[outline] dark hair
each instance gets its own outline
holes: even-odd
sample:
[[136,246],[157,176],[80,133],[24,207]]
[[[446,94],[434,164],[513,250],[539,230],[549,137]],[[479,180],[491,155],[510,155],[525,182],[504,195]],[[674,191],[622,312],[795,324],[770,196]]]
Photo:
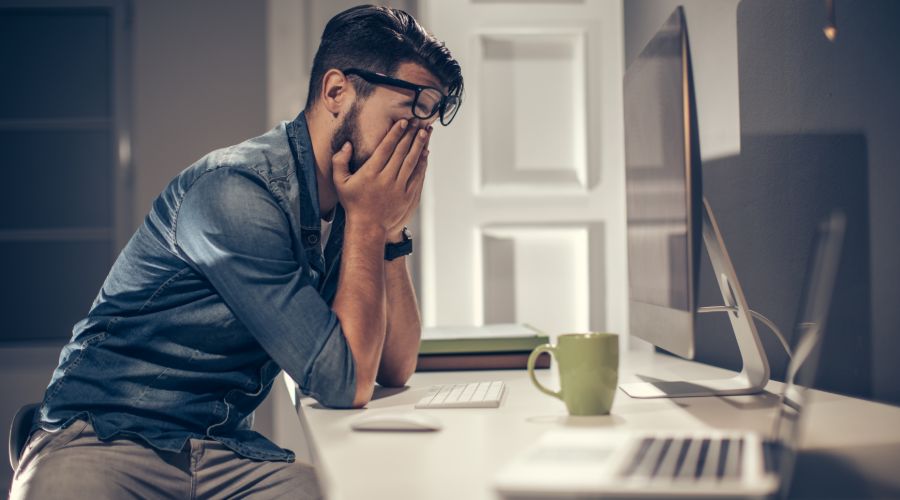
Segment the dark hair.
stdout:
[[[370,5],[361,5],[342,12],[333,17],[326,25],[312,66],[306,109],[310,110],[320,94],[325,73],[331,69],[357,68],[391,76],[402,62],[412,62],[420,65],[436,76],[448,89],[450,95],[461,95],[463,90],[463,79],[460,66],[443,43],[430,34],[409,14],[399,9]],[[360,97],[368,96],[374,87],[360,78],[353,77],[356,90]]]

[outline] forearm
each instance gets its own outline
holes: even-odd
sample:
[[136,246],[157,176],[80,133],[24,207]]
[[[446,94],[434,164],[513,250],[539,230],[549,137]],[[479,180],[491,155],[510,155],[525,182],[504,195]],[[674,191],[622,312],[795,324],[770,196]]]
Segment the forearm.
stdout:
[[386,325],[385,296],[385,269],[383,257],[385,234],[384,230],[376,224],[360,223],[348,217],[346,228],[339,283],[333,306],[353,355],[356,366],[357,384],[354,406],[360,407],[371,399],[385,339]]
[[403,386],[415,370],[421,331],[421,324],[416,297],[405,256],[385,263],[385,291],[387,322],[387,330],[377,380],[380,385],[396,387]]

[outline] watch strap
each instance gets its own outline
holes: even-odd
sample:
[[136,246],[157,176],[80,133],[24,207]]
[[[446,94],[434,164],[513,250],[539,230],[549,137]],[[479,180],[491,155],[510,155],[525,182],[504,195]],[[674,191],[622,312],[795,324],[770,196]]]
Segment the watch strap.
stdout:
[[403,232],[403,241],[395,243],[387,243],[385,246],[385,251],[384,256],[385,260],[391,261],[397,258],[411,254],[413,250],[413,241],[409,231],[405,226]]

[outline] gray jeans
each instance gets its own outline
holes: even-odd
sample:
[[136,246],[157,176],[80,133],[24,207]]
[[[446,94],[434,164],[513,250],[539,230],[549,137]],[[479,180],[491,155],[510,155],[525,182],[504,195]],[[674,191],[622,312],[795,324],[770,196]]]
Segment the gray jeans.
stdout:
[[42,499],[75,498],[108,499],[135,498],[211,499],[252,498],[289,498],[316,499],[321,497],[314,467],[305,463],[254,461],[238,455],[217,441],[194,439],[180,453],[164,452],[128,439],[119,439],[101,443],[87,421],[77,421],[69,427],[53,434],[40,430],[33,435],[24,451],[11,488],[10,499]]

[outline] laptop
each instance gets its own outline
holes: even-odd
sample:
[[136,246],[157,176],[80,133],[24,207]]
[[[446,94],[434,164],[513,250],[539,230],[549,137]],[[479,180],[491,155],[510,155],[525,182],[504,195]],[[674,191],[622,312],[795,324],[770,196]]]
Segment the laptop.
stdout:
[[714,430],[628,431],[579,427],[555,429],[546,433],[535,443],[500,471],[494,482],[495,489],[505,498],[660,497],[702,498],[707,497],[763,497],[787,493],[796,455],[807,389],[812,384],[820,356],[820,349],[838,266],[845,229],[845,216],[835,212],[818,226],[803,290],[802,305],[794,328],[792,354],[772,430],[768,433]]

